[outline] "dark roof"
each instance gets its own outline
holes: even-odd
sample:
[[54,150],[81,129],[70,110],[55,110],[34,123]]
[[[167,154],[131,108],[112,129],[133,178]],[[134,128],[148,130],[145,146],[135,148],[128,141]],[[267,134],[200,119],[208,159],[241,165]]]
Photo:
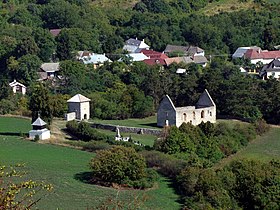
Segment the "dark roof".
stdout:
[[165,50],[163,51],[166,53],[177,52],[175,51],[180,52],[182,52],[186,54],[186,55],[190,55],[191,56],[197,53],[200,53],[204,51],[204,50],[196,46],[183,46],[171,45],[167,45]]
[[129,39],[125,42],[126,45],[139,46],[141,44],[141,40],[131,38]]
[[215,104],[210,95],[208,91],[205,89],[203,93],[201,95],[196,105],[197,109],[198,108],[208,107],[215,106]]
[[274,71],[280,71],[280,59],[274,59],[274,60],[269,63],[269,64],[263,66],[262,71],[267,71],[265,72]]
[[165,53],[169,53],[177,51],[186,52],[188,48],[188,46],[184,46],[172,45],[167,45],[164,51]]

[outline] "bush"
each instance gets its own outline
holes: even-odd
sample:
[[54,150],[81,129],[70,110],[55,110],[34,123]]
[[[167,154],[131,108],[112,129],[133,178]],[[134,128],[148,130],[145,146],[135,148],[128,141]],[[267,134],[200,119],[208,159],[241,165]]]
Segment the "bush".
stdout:
[[112,148],[112,146],[105,142],[99,141],[92,141],[85,143],[85,145],[83,147],[83,149],[87,151],[94,152],[99,150],[103,150]]
[[40,139],[39,140],[39,135],[35,135],[35,138],[33,140],[34,142],[38,142]]
[[145,160],[142,155],[138,154],[133,148],[128,148],[120,146],[115,146],[108,150],[103,150],[97,151],[96,157],[91,160],[91,167],[93,171],[93,177],[94,181],[98,182],[99,181],[107,183],[127,184],[131,181],[137,181],[143,179],[147,175],[145,170],[146,166]]
[[267,132],[269,131],[270,127],[266,122],[265,120],[261,119],[259,120],[257,120],[254,124],[254,125],[257,135],[262,135]]
[[91,127],[89,123],[83,122],[77,123],[79,122],[73,121],[69,121],[68,123],[67,121],[66,127],[67,129],[71,134],[76,136],[82,140],[86,141],[95,140],[101,141],[102,140],[107,140],[109,137],[99,132],[95,129]]
[[157,168],[158,172],[168,177],[176,177],[180,172],[180,171],[188,165],[187,161],[181,160],[174,157],[170,155],[161,153],[162,152],[154,151],[144,151],[140,153],[145,157],[148,167],[152,167]]

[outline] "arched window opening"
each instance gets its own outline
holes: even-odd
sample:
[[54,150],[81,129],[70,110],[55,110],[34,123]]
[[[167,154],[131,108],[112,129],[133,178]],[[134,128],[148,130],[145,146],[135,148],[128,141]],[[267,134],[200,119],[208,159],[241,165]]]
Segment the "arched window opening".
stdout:
[[187,116],[185,112],[183,115],[183,120],[186,121],[187,120]]
[[201,118],[204,118],[204,110],[202,110],[201,113]]
[[193,118],[195,121],[196,118],[194,110],[193,113]]
[[210,112],[210,116],[212,116],[212,112]]

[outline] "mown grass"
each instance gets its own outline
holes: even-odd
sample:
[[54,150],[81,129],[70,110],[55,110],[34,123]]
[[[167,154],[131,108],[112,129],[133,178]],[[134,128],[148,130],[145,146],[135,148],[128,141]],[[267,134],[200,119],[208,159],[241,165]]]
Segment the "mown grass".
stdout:
[[[90,172],[89,163],[94,154],[70,148],[53,145],[36,143],[22,139],[18,136],[0,135],[0,163],[6,164],[26,163],[28,173],[26,179],[39,180],[53,184],[54,188],[53,192],[39,202],[37,206],[40,209],[94,209],[101,204],[106,202],[110,198],[115,199],[118,193],[118,199],[128,203],[133,200],[136,196],[145,194],[147,198],[142,209],[180,209],[180,205],[177,201],[179,197],[170,186],[170,182],[168,179],[161,177],[156,188],[145,191],[133,190],[118,190],[110,188],[101,187],[83,182],[82,177]],[[5,127],[11,132],[15,132],[17,128],[14,123],[21,121],[24,132],[29,130],[30,122],[11,118],[10,125]],[[0,130],[6,131],[3,126]],[[1,119],[1,123],[4,121]]]
[[123,120],[103,120],[95,119],[91,120],[91,122],[98,123],[107,124],[123,126],[136,127],[147,128],[158,129],[162,129],[158,127],[157,126],[157,121],[156,116],[153,116],[149,117],[141,119],[132,118]]
[[28,131],[32,128],[31,124],[31,120],[27,119],[11,117],[2,117],[4,116],[0,117],[0,134],[3,133],[28,133]]

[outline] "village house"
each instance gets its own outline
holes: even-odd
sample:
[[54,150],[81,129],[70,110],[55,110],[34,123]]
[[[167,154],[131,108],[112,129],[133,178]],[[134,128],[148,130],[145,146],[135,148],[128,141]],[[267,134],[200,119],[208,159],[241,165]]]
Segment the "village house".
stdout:
[[165,62],[167,66],[171,65],[173,63],[178,63],[176,64],[183,63],[187,64],[194,63],[200,65],[203,67],[206,67],[208,62],[207,58],[204,56],[186,56],[182,57],[174,57],[165,59]]
[[124,48],[123,46],[123,50],[128,51],[130,53],[137,53],[144,49],[149,50],[150,46],[145,43],[144,40],[144,38],[142,41],[137,39],[137,38],[135,39],[132,38],[128,39],[125,43]]
[[243,58],[245,53],[250,49],[259,50],[261,50],[261,48],[256,46],[251,46],[247,47],[238,47],[232,56],[233,59],[242,58]]
[[280,79],[280,58],[278,58],[273,60],[268,64],[263,66],[262,70],[260,72],[260,77],[263,79],[268,79],[269,77],[273,77],[277,79]]
[[183,56],[205,56],[205,54],[204,50],[196,46],[185,46],[171,45],[167,45],[164,51],[165,54],[169,55],[173,53],[183,54]]
[[165,96],[160,103],[157,113],[157,125],[160,127],[171,125],[174,125],[178,127],[183,123],[190,123],[193,125],[198,125],[202,122],[206,122],[208,121],[212,123],[216,123],[216,106],[210,95],[206,89],[201,95],[198,101],[195,106],[175,107],[172,101],[168,95]]
[[15,80],[13,82],[9,83],[9,85],[12,89],[13,93],[20,93],[24,95],[26,94],[26,86],[20,83]]
[[43,63],[40,68],[38,73],[39,75],[39,80],[42,80],[53,79],[58,76],[57,75],[57,74],[59,70],[59,64],[58,62],[56,63]]
[[142,52],[140,53],[142,53],[148,57],[148,59],[144,59],[146,60],[142,61],[148,65],[155,65],[166,66],[165,58],[166,60],[168,57],[168,56],[161,52],[159,52],[152,50],[148,50],[144,49],[140,51]]
[[254,49],[248,49],[244,55],[245,60],[246,59],[249,59],[252,64],[258,64],[256,63],[261,62],[263,64],[268,64],[272,61],[277,58],[280,58],[280,51],[276,50],[277,51],[258,50]]
[[66,120],[69,121],[76,119],[79,120],[88,120],[90,117],[90,99],[80,94],[77,94],[71,98],[68,101],[67,99],[68,107],[68,112],[66,115]]
[[[132,53],[126,54],[123,56],[130,58],[131,60],[129,61],[134,62],[143,61],[147,59],[149,59],[149,57],[140,52],[141,53]],[[123,58],[121,58],[117,61],[121,61],[119,62],[123,61]]]
[[94,70],[95,69],[100,66],[104,65],[105,62],[112,62],[109,58],[104,55],[106,54],[98,54],[87,51],[78,51],[77,59],[86,65],[93,65]]

